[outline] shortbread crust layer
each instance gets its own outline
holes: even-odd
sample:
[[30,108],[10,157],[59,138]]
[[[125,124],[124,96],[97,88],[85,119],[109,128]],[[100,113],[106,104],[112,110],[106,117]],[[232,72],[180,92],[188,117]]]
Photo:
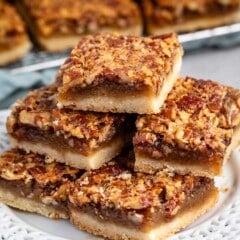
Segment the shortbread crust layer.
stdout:
[[183,51],[181,46],[175,34],[170,34],[154,37],[141,37],[113,35],[106,35],[88,36],[82,39],[79,43],[73,50],[69,57],[61,68],[58,74],[57,80],[60,84],[58,97],[59,105],[75,109],[106,112],[150,113],[154,113],[158,112],[168,93],[171,89],[180,71]]
[[[77,35],[62,35],[64,36],[55,35],[50,38],[45,38],[41,36],[37,36],[35,33],[38,42],[40,46],[50,52],[55,52],[62,51],[64,50],[73,48],[79,42],[80,38],[84,37],[87,34]],[[113,32],[115,33],[119,33],[123,35],[134,35],[138,36],[141,35],[142,31],[142,25],[138,25],[127,29],[123,29],[119,30],[119,29],[109,27],[107,28],[103,28],[98,31],[98,33],[109,33]],[[34,30],[35,29],[31,30],[34,31]]]
[[[20,59],[26,54],[28,53],[32,46],[27,36],[24,35],[20,37],[17,37],[17,40],[18,44],[11,47],[7,48],[4,47],[4,50],[0,51],[0,66],[5,66],[3,65],[9,64]],[[1,49],[1,45],[0,47]]]
[[184,79],[180,78],[169,95],[159,114],[147,115],[138,117],[137,122],[137,132],[133,140],[136,157],[135,170],[151,173],[156,171],[162,168],[167,167],[182,174],[191,172],[192,174],[211,177],[221,174],[223,163],[229,157],[231,150],[239,144],[240,140],[239,134],[240,114],[240,91],[211,81],[198,80],[188,77]]

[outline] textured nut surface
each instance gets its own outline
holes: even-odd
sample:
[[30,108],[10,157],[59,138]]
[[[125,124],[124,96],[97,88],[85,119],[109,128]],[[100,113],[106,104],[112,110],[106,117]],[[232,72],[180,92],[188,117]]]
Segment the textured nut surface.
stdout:
[[159,91],[171,72],[176,61],[176,57],[178,61],[182,54],[182,48],[176,35],[172,33],[170,34],[153,37],[143,37],[112,35],[104,34],[106,35],[87,36],[80,40],[79,44],[73,49],[69,57],[61,68],[58,74],[58,80],[63,85],[59,89],[60,93],[66,92],[70,89],[77,91],[77,88],[84,88],[90,86],[95,86],[102,83],[110,84],[115,83],[125,85],[131,88],[149,87],[154,93]]
[[185,79],[178,79],[173,89],[169,94],[159,114],[139,116],[136,123],[138,131],[134,139],[135,148],[140,148],[144,151],[149,147],[156,149],[161,149],[164,144],[168,149],[161,150],[167,155],[176,148],[181,149],[188,150],[193,152],[197,150],[203,153],[210,150],[223,154],[230,143],[233,133],[235,127],[240,124],[240,107],[239,103],[240,95],[240,91],[229,87],[223,86],[215,82],[210,81],[198,80],[188,77]]
[[103,27],[121,28],[134,26],[140,23],[140,14],[137,5],[131,0],[66,0],[62,1],[56,0],[45,0],[41,1],[37,0],[23,0],[26,8],[35,22],[37,27],[42,35],[47,36],[54,34],[68,34],[75,33],[79,34],[84,33],[90,33],[95,32]]

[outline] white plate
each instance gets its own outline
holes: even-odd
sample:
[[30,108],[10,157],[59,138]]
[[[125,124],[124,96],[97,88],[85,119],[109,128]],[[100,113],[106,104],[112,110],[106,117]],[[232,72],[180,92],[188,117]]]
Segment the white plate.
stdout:
[[[194,223],[171,238],[173,240],[182,239],[180,240],[189,239],[187,240],[193,239],[197,240],[204,239],[218,240],[223,239],[234,240],[239,239],[240,233],[240,152],[239,149],[234,151],[231,158],[225,167],[223,176],[216,178],[216,184],[221,190],[219,203],[211,211],[200,218]],[[52,220],[33,214],[21,212],[10,208],[0,203],[0,239],[17,240],[30,240],[34,239],[41,240],[60,240],[67,239],[71,240],[98,239],[83,232],[78,230],[67,221],[63,220]],[[1,152],[10,147],[7,138],[5,126],[6,117],[9,113],[9,111],[0,111],[0,152]]]

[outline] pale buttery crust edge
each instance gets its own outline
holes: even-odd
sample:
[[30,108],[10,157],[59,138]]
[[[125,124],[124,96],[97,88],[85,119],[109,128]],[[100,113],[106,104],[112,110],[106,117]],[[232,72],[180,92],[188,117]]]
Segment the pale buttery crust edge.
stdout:
[[163,85],[158,96],[153,96],[150,98],[149,96],[145,96],[141,94],[135,95],[134,94],[130,95],[125,94],[121,99],[112,97],[105,94],[101,92],[95,92],[95,96],[87,96],[87,97],[80,95],[75,97],[74,101],[72,100],[65,100],[59,96],[59,107],[66,106],[72,106],[77,109],[82,109],[80,110],[86,111],[91,110],[89,111],[106,112],[123,112],[132,113],[145,114],[158,113],[162,104],[163,104],[168,94],[171,90],[179,74],[181,68],[182,62],[182,57],[180,51],[175,58],[173,70],[169,75]]
[[95,152],[91,155],[85,156],[79,153],[69,152],[71,151],[65,152],[59,151],[59,150],[49,146],[47,142],[45,143],[34,143],[22,140],[18,140],[9,135],[9,139],[13,147],[17,147],[26,151],[27,152],[32,152],[44,155],[50,156],[58,162],[64,163],[67,165],[80,169],[84,169],[88,170],[93,169],[97,169],[103,165],[104,163],[109,161],[120,153],[122,149],[126,143],[126,141],[123,136],[119,136],[113,140],[107,145],[101,148]]
[[[55,36],[47,38],[42,37],[37,35],[35,36],[40,45],[46,50],[53,52],[59,51],[67,49],[72,48],[80,41],[81,37],[86,36],[82,34],[80,35],[75,34],[77,35],[61,36]],[[140,36],[142,33],[142,26],[140,25],[136,25],[138,26],[131,27],[124,29],[110,28],[112,27],[106,28],[101,28],[96,32],[101,33],[109,33],[114,32],[124,35],[133,35]]]
[[[39,35],[36,31],[24,7],[19,2],[21,1],[17,1],[17,6],[23,17],[28,24],[29,27],[35,39],[43,49],[44,49],[51,52],[56,52],[72,48],[80,41],[81,37],[83,37],[86,35],[90,34],[90,33],[61,36],[62,35],[49,37],[46,38]],[[139,17],[139,23],[134,26],[133,26],[123,29],[111,27],[98,28],[100,29],[96,32],[99,33],[109,33],[114,32],[125,35],[132,35],[141,36],[143,32],[143,26],[142,21]]]
[[21,44],[15,46],[8,50],[1,51],[0,54],[0,66],[3,66],[16,61],[22,58],[24,55],[28,53],[32,46],[32,45],[27,36],[23,36],[22,39]]
[[[149,173],[153,173],[157,171],[166,167],[171,170],[180,174],[187,174],[191,173],[192,175],[199,176],[204,176],[212,178],[215,176],[221,175],[222,171],[222,166],[217,173],[211,166],[204,163],[203,164],[199,163],[194,164],[194,162],[189,165],[185,164],[181,164],[173,161],[163,161],[144,156],[141,154],[135,149],[135,157],[136,159],[134,168],[137,171]],[[230,156],[232,152],[240,143],[240,125],[235,128],[232,138],[231,143],[227,148],[224,157],[223,162],[223,166],[225,162],[226,163]]]
[[106,222],[98,220],[96,217],[80,211],[77,208],[69,206],[69,213],[71,222],[79,228],[88,232],[96,235],[100,235],[111,239],[118,240],[154,240],[158,239],[159,240],[164,239],[169,236],[173,234],[192,223],[195,220],[213,207],[217,203],[218,199],[218,192],[215,187],[208,192],[206,196],[203,201],[196,201],[193,207],[188,208],[172,220],[161,225],[162,226],[157,227],[146,233],[139,231],[139,229],[132,229],[115,224],[112,222]]
[[240,145],[240,123],[234,130],[233,137],[232,135],[231,143],[226,150],[223,162],[224,162],[224,164],[227,162],[230,157],[233,150],[239,145]]
[[212,17],[203,17],[197,18],[193,20],[189,20],[185,22],[169,25],[158,27],[150,22],[147,21],[146,25],[148,34],[156,35],[163,34],[174,31],[179,32],[188,32],[195,31],[201,29],[205,29],[219,26],[230,23],[237,22],[240,20],[240,15],[239,10],[235,12],[226,14],[222,14],[218,16]]
[[69,217],[67,210],[66,211],[62,209],[56,209],[55,207],[41,203],[36,200],[18,196],[8,189],[0,186],[0,202],[1,202],[11,207],[24,211],[39,214],[49,218],[56,219],[68,219]]

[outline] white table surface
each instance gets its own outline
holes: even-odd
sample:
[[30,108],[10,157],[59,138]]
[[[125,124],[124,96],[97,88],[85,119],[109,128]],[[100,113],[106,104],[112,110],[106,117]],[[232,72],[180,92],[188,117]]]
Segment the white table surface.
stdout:
[[182,73],[181,71],[182,76],[192,76],[198,78],[215,80],[227,85],[233,86],[240,89],[240,45],[235,47],[220,49],[203,49],[192,52],[186,53],[183,59]]

